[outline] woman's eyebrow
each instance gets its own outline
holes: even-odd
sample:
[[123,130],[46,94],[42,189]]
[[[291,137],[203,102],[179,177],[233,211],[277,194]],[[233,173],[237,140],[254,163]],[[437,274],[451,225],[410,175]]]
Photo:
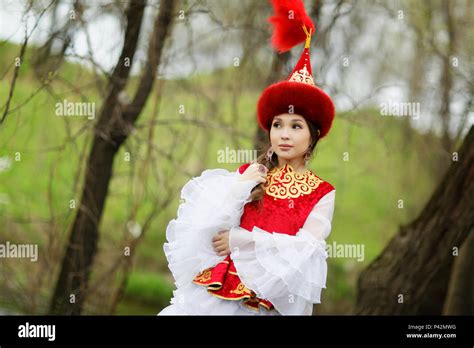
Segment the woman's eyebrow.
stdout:
[[[293,119],[290,121],[302,122],[302,120],[300,119]],[[282,121],[282,119],[275,117],[274,120],[277,121]]]

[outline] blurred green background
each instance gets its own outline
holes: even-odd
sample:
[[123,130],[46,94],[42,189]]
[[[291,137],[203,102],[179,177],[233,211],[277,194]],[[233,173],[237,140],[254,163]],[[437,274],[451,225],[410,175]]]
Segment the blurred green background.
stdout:
[[[473,2],[453,1],[448,5],[438,0],[385,2],[369,1],[329,1],[306,1],[311,17],[319,20],[317,35],[313,40],[318,55],[312,59],[314,77],[336,101],[337,114],[330,134],[319,143],[309,166],[317,175],[336,187],[336,202],[331,233],[326,243],[364,245],[364,260],[334,257],[329,259],[327,285],[315,313],[328,314],[350,314],[354,306],[358,275],[382,251],[399,227],[416,218],[436,187],[462,137],[461,131],[447,143],[448,130],[439,127],[446,114],[442,106],[451,105],[453,128],[466,129],[473,118],[462,118],[472,101],[473,69],[470,59],[473,54]],[[179,6],[191,20],[177,21],[170,42],[166,47],[158,79],[133,132],[115,158],[112,179],[100,228],[100,240],[84,314],[132,314],[155,315],[169,303],[174,285],[163,250],[167,224],[175,217],[183,184],[206,169],[223,168],[234,171],[243,163],[218,163],[218,152],[225,150],[253,150],[256,130],[256,104],[277,60],[269,44],[268,16],[271,10],[265,1],[182,1]],[[0,243],[38,243],[40,251],[39,261],[5,259],[0,261],[0,312],[39,314],[47,312],[67,239],[79,203],[85,164],[90,148],[94,127],[106,92],[107,78],[103,71],[91,67],[91,60],[78,56],[70,44],[62,55],[50,55],[43,61],[44,46],[37,42],[27,45],[6,120],[0,126]],[[71,36],[84,34],[97,18],[120,18],[125,1],[91,2],[84,3],[83,22],[50,26]],[[4,111],[21,45],[5,37],[8,27],[4,24],[0,44],[0,112]],[[381,93],[396,87],[398,100],[422,104],[424,127],[406,117],[381,117],[380,100],[389,101],[393,95]],[[96,118],[57,116],[56,105],[65,101],[94,103]],[[301,50],[296,48],[284,64],[276,80],[286,78]],[[139,77],[136,71],[121,98],[127,100],[133,93]],[[109,73],[116,60],[99,58],[98,64]],[[123,27],[118,26],[113,37],[103,36],[104,43],[117,39],[119,48]],[[45,4],[37,1],[30,10],[38,18]],[[454,19],[456,41],[450,35],[448,19]],[[460,69],[450,70],[451,58],[458,59]],[[59,1],[56,9],[68,9],[70,3]],[[5,24],[9,11],[4,6],[0,12]],[[177,74],[180,66],[192,67],[187,73]],[[209,63],[208,68],[196,68],[199,62]],[[150,12],[157,11],[156,3],[151,1]],[[131,248],[131,254],[124,257],[125,248]],[[449,18],[445,6],[452,6]],[[206,24],[213,30],[203,33]]]
[[[400,225],[415,217],[435,186],[426,154],[412,149],[430,147],[431,137],[415,133],[410,148],[404,146],[403,120],[392,118],[380,119],[377,110],[363,109],[355,112],[338,114],[330,135],[319,143],[310,167],[319,176],[336,187],[336,204],[332,231],[327,243],[365,244],[365,260],[330,258],[327,286],[319,312],[344,313],[350,311],[354,300],[357,275],[381,250]],[[12,104],[20,105],[32,94],[37,93],[33,99],[19,108],[1,130],[0,155],[11,159],[11,168],[0,174],[0,211],[1,239],[39,243],[41,249],[50,235],[64,242],[75,211],[70,208],[70,199],[78,200],[80,181],[76,173],[91,136],[80,130],[92,128],[92,122],[84,117],[63,117],[55,115],[56,100],[82,101],[64,87],[77,83],[85,100],[99,102],[99,97],[87,86],[94,83],[94,76],[78,65],[67,63],[61,69],[61,81],[53,81],[46,87],[52,91],[41,90],[29,66],[22,66],[22,77],[17,84]],[[167,223],[176,215],[180,189],[185,182],[207,168],[224,168],[234,171],[241,163],[218,163],[218,151],[229,147],[229,136],[218,128],[207,129],[184,122],[186,115],[180,114],[179,105],[186,105],[185,110],[198,110],[207,106],[183,89],[179,80],[166,81],[160,115],[174,122],[161,126],[153,138],[164,153],[151,164],[167,183],[160,182],[154,176],[141,183],[137,170],[146,156],[147,145],[132,138],[116,160],[113,179],[102,223],[98,269],[94,274],[95,283],[107,267],[108,259],[121,252],[120,242],[128,232],[128,212],[135,203],[133,196],[137,191],[146,190],[146,195],[156,195],[161,202],[170,196],[170,202],[153,222],[138,246],[123,300],[117,308],[117,314],[155,314],[169,302],[174,284],[162,249]],[[10,300],[17,295],[8,292],[31,286],[29,276],[42,269],[41,265],[25,260],[14,266],[14,279],[2,279],[2,306],[12,310],[40,312],[46,308],[54,281],[53,274],[44,274],[43,291],[20,305]],[[239,120],[238,129],[243,135],[236,139],[238,149],[252,149],[252,139],[255,126],[255,107],[259,91],[247,90],[241,95],[238,105]],[[209,85],[211,90],[228,80],[238,79],[239,70],[230,68],[210,75],[195,76],[188,84]],[[8,43],[0,43],[1,66],[9,65],[20,48]],[[219,125],[234,128],[230,107],[219,110]],[[144,124],[153,117],[153,101],[150,99],[139,123]],[[5,99],[8,93],[9,80],[3,79],[0,83],[0,99]],[[137,214],[137,219],[144,215],[152,203],[144,200]],[[136,138],[146,138],[149,128],[137,128]],[[179,161],[178,167],[165,154],[173,153]],[[203,122],[214,123],[213,116],[204,114]],[[59,249],[54,251],[49,262],[58,256]],[[397,206],[400,199],[404,201],[402,210]],[[26,62],[33,51],[28,50]],[[188,140],[176,142],[176,138]]]

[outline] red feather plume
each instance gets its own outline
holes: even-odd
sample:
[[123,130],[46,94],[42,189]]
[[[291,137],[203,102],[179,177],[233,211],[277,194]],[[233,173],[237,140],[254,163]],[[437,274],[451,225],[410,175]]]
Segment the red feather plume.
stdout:
[[306,35],[303,29],[304,24],[309,32],[311,28],[311,35],[315,32],[315,27],[311,19],[307,14],[302,0],[270,0],[274,9],[274,15],[269,18],[268,21],[273,24],[273,33],[271,41],[274,48],[281,53],[289,50],[296,45],[306,40]]

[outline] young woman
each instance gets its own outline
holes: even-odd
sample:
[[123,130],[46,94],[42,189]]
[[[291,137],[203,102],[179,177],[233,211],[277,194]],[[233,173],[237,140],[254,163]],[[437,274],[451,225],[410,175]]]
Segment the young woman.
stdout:
[[[269,19],[276,25],[272,44],[281,51],[288,50],[296,43],[307,41],[302,56],[288,79],[268,86],[258,100],[258,124],[269,134],[269,149],[253,163],[241,165],[235,173],[220,169],[206,170],[200,176],[189,181],[182,189],[183,202],[178,209],[178,217],[169,223],[166,233],[168,242],[163,246],[177,288],[170,304],[157,315],[312,315],[313,303],[320,303],[321,289],[325,288],[327,269],[326,239],[330,232],[335,200],[335,188],[306,167],[318,141],[328,133],[334,117],[334,106],[329,96],[314,84],[309,57],[309,44],[314,25],[306,14],[301,1],[272,0],[276,15]],[[294,15],[292,19],[287,18],[290,10]],[[303,33],[294,37],[298,30]]]

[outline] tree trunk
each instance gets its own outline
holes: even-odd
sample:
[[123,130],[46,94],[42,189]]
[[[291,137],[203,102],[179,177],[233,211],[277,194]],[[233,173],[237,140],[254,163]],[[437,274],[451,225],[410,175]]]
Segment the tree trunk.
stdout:
[[471,232],[460,250],[459,257],[455,260],[452,273],[444,309],[443,314],[448,315],[474,315],[474,243],[474,232]]
[[447,294],[452,267],[458,251],[474,228],[474,127],[471,128],[459,152],[458,160],[453,162],[440,184],[418,218],[409,225],[401,227],[399,232],[389,243],[380,256],[361,273],[358,283],[358,295],[355,313],[365,315],[369,314],[382,315],[391,314],[414,315],[441,315]]
[[115,155],[132,130],[135,122],[144,106],[156,77],[156,71],[160,60],[164,42],[167,36],[173,18],[174,0],[165,0],[160,2],[159,14],[156,19],[154,31],[151,37],[148,54],[148,60],[131,106],[121,104],[119,96],[126,86],[136,49],[146,3],[146,0],[131,1],[126,13],[127,21],[124,44],[121,55],[109,82],[109,92],[103,105],[95,131],[94,139],[87,163],[84,185],[79,209],[76,215],[70,234],[69,242],[63,259],[59,276],[50,306],[50,314],[62,314],[77,315],[81,313],[85,299],[90,272],[97,249],[99,234],[98,230],[108,192]]
[[446,24],[449,40],[447,44],[447,52],[442,56],[443,64],[443,69],[440,82],[441,90],[441,105],[440,114],[443,127],[442,143],[445,151],[449,154],[453,151],[453,140],[449,131],[450,125],[452,118],[450,109],[452,100],[453,80],[453,68],[451,60],[455,54],[456,40],[456,35],[455,20],[453,15],[452,4],[448,1],[442,3],[443,13],[444,20]]

